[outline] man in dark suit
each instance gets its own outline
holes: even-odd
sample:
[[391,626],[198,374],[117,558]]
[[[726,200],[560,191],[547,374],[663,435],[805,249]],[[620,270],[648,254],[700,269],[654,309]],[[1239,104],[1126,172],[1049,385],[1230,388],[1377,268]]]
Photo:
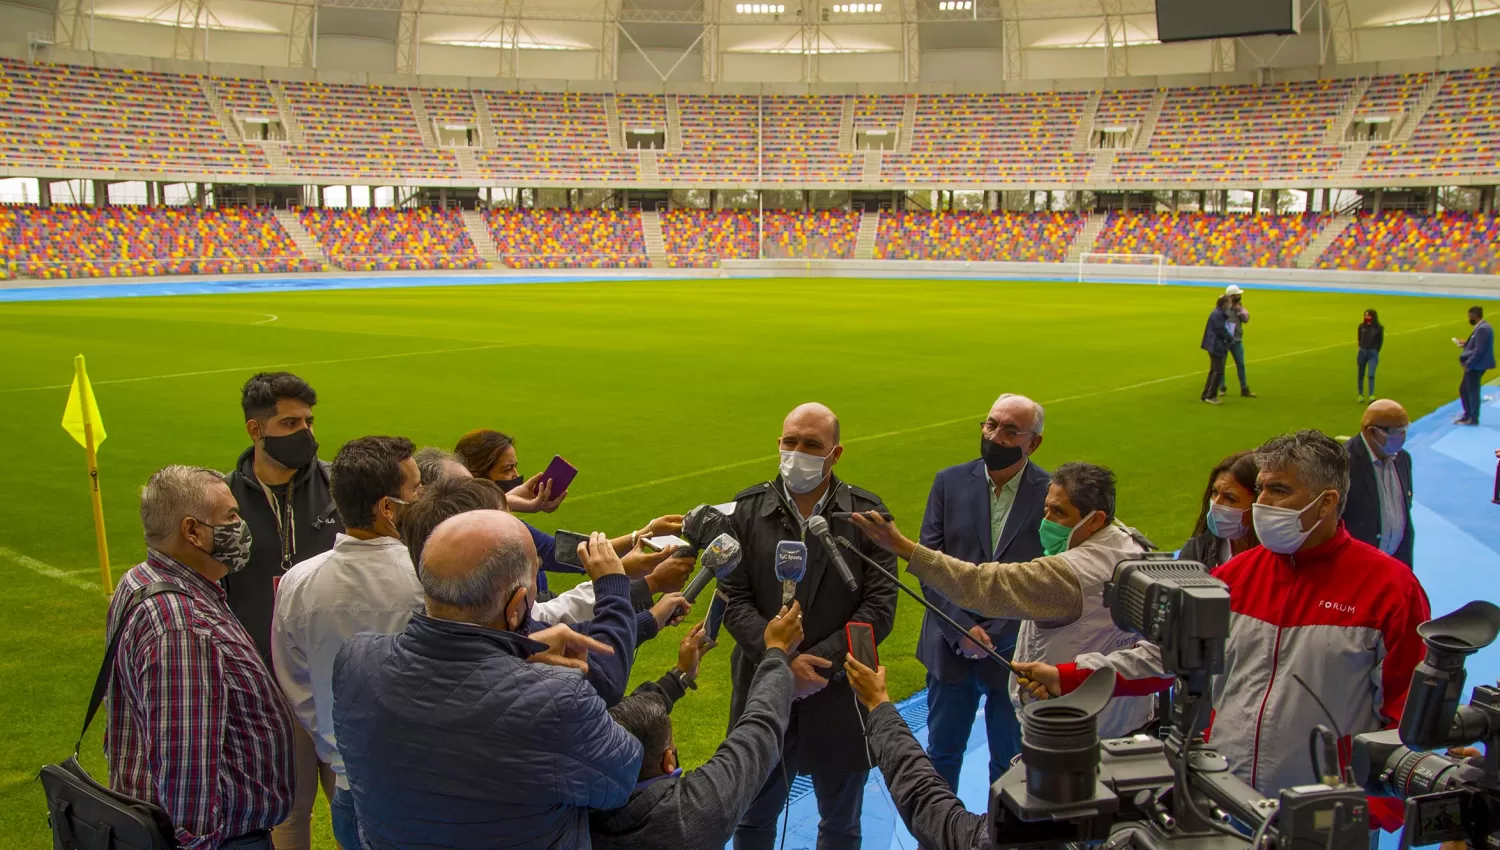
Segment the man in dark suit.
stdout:
[[1230,297],[1224,294],[1217,300],[1215,308],[1208,318],[1200,347],[1207,352],[1210,358],[1210,368],[1201,399],[1205,403],[1220,404],[1218,397],[1219,385],[1224,375],[1226,357],[1234,340],[1234,335],[1228,330]]
[[1370,404],[1363,417],[1360,435],[1348,441],[1346,445],[1350,466],[1350,487],[1343,518],[1350,535],[1393,556],[1410,567],[1413,563],[1414,528],[1411,519],[1411,507],[1413,499],[1412,458],[1403,448],[1410,417],[1402,406],[1393,400],[1381,399]]
[[[831,519],[833,512],[887,511],[879,496],[839,480],[831,471],[842,455],[838,419],[822,404],[805,404],[793,410],[785,420],[779,443],[782,458],[778,477],[738,493],[730,522],[743,551],[740,567],[720,583],[729,602],[722,622],[737,641],[732,657],[731,729],[745,710],[754,675],[765,651],[763,636],[767,622],[794,598],[804,613],[804,637],[790,661],[797,693],[786,735],[782,763],[776,767],[735,830],[734,847],[767,850],[775,846],[778,817],[788,797],[790,780],[799,774],[810,774],[821,818],[816,846],[821,850],[859,847],[863,791],[871,768],[863,731],[865,717],[841,671],[847,648],[846,625],[852,621],[872,624],[877,644],[892,631],[898,590],[892,580],[850,553],[842,553],[858,585],[853,591],[841,580],[828,552],[804,527],[813,515],[828,518],[834,534],[848,538],[864,553],[894,573],[897,559],[862,536],[848,519]],[[793,587],[785,587],[775,574],[777,544],[784,540],[802,540],[808,547],[805,577]]]
[[[1043,443],[1044,408],[1027,397],[1007,393],[1000,396],[981,425],[980,459],[945,469],[937,474],[929,496],[920,536],[921,545],[972,563],[1030,561],[1044,554],[1038,531],[1051,476],[1028,459]],[[964,609],[923,583],[926,599],[967,629],[962,634],[929,613],[924,616],[916,654],[927,669],[928,751],[934,766],[955,794],[972,725],[982,696],[985,700],[985,721],[990,754],[989,777],[992,784],[1020,751],[1020,729],[1009,693],[1009,672],[980,651],[981,644],[1011,659],[1020,621],[988,618]]]
[[1462,347],[1460,362],[1464,369],[1464,374],[1460,388],[1460,396],[1463,407],[1463,415],[1456,420],[1456,424],[1478,425],[1482,401],[1481,390],[1484,371],[1496,368],[1493,328],[1483,318],[1483,307],[1476,305],[1469,308],[1468,314],[1473,330],[1465,341],[1453,340]]

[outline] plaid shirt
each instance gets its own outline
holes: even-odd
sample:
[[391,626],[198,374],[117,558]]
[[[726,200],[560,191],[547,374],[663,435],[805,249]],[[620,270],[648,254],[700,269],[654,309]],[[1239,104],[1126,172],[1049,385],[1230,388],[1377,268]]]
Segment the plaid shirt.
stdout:
[[109,721],[105,737],[111,788],[161,806],[170,817],[183,850],[213,850],[229,839],[277,825],[289,814],[293,797],[292,717],[249,635],[229,610],[223,589],[174,559],[150,549],[147,561],[128,571],[115,592],[108,614],[109,635],[119,628],[120,613],[135,590],[160,580],[181,586],[186,593],[163,593],[143,602],[125,625],[109,691]]

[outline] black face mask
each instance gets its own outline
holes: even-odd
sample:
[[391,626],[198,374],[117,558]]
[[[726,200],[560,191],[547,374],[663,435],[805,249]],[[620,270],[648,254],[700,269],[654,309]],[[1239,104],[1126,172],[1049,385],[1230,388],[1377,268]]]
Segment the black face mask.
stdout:
[[981,436],[981,455],[988,470],[993,471],[1009,468],[1023,459],[1025,452],[1021,447],[1001,445]]
[[303,429],[288,435],[280,436],[267,436],[263,438],[263,446],[266,453],[272,460],[289,469],[301,469],[316,459],[319,446],[310,429]]
[[525,477],[518,476],[514,478],[505,480],[497,480],[493,482],[504,492],[510,492],[525,483]]

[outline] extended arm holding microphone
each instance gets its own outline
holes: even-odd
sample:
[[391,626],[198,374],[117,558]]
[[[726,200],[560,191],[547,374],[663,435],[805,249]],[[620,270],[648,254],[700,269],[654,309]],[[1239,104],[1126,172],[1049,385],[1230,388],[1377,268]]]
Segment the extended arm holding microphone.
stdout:
[[[901,582],[895,573],[863,553],[846,538],[841,536],[836,539],[837,543],[846,548],[872,567],[885,575],[900,589],[941,620],[961,633],[966,630],[945,613],[925,599],[923,595],[911,589]],[[976,644],[991,659],[1020,675],[1016,668],[993,648]]]

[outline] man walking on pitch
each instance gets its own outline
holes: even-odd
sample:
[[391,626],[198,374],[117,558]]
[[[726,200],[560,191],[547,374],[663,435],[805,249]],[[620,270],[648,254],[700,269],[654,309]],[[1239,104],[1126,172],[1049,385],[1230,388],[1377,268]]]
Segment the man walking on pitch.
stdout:
[[[1255,397],[1255,393],[1250,390],[1247,382],[1243,341],[1244,327],[1250,319],[1248,311],[1243,305],[1242,298],[1243,290],[1237,285],[1231,284],[1226,288],[1225,295],[1230,299],[1225,312],[1229,329],[1233,337],[1228,350],[1235,363],[1242,397]],[[1219,395],[1227,394],[1227,363],[1226,370],[1221,371],[1220,378]]]
[[1233,335],[1227,328],[1230,296],[1224,295],[1219,297],[1213,310],[1208,317],[1200,347],[1207,352],[1210,358],[1210,368],[1205,385],[1200,397],[1203,402],[1216,405],[1221,403],[1217,398],[1224,371],[1226,357],[1233,341]]

